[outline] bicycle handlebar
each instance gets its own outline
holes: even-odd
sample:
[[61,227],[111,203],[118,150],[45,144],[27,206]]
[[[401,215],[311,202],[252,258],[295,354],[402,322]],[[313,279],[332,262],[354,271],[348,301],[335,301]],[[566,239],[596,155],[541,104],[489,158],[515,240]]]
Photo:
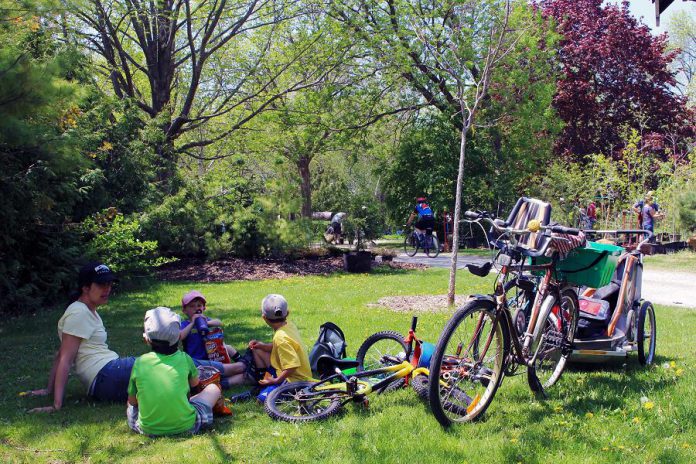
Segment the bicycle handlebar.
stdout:
[[[484,212],[480,212],[466,211],[464,215],[468,221],[476,222],[484,220],[500,233],[506,233],[516,235],[527,235],[531,233],[536,233],[540,231],[546,231],[559,234],[580,235],[581,229],[572,228],[558,225],[544,226],[537,220],[530,220],[525,229],[516,229],[507,226],[506,222],[500,219],[492,219],[488,213]],[[553,240],[545,240],[542,244],[541,249],[535,251],[527,250],[529,256],[537,257],[544,255],[551,244]]]
[[528,224],[526,229],[514,229],[507,226],[506,222],[499,219],[492,219],[488,213],[484,212],[479,212],[467,211],[463,214],[466,220],[475,221],[481,219],[483,219],[490,223],[497,231],[513,233],[523,235],[539,231],[540,230],[547,230],[556,233],[575,235],[579,235],[581,231],[580,229],[567,227],[558,225],[548,226],[541,225],[538,220],[531,220]]
[[520,235],[525,235],[534,231],[528,228],[526,229],[515,229],[507,226],[506,222],[499,219],[493,219],[490,214],[484,211],[465,211],[464,216],[466,220],[476,222],[480,220],[484,220],[490,224],[494,228],[501,233],[505,232]]
[[579,235],[581,231],[580,229],[562,226],[556,225],[558,226],[554,226],[542,227],[545,229],[549,229],[554,233],[559,233],[573,235]]

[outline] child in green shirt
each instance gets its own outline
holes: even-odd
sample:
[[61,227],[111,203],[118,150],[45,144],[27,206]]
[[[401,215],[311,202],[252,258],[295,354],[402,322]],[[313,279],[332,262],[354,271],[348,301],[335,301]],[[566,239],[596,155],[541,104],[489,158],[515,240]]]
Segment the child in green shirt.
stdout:
[[207,386],[199,393],[188,399],[189,389],[198,385],[199,381],[198,371],[191,357],[178,349],[180,318],[168,308],[158,307],[146,312],[144,322],[144,339],[152,347],[152,351],[139,357],[133,367],[128,388],[128,397],[127,418],[129,427],[137,433],[152,435],[171,435],[185,432],[196,433],[212,424],[213,418],[213,407],[221,396],[221,389],[213,384]]

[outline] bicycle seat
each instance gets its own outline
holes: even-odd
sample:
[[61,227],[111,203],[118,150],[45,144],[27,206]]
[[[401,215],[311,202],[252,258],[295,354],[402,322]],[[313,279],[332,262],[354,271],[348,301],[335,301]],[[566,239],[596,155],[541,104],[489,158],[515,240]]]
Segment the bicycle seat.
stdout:
[[359,365],[358,361],[333,358],[329,355],[321,355],[317,361],[317,372],[322,380],[323,379],[335,374],[335,368],[337,367],[341,370],[355,368]]
[[482,265],[468,264],[465,266],[471,273],[480,277],[486,277],[490,271],[492,266],[492,262],[487,262]]

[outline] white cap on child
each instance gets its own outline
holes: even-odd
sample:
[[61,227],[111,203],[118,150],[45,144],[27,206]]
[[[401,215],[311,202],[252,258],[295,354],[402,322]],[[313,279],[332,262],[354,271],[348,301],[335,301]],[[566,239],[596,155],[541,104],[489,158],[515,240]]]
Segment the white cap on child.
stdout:
[[269,320],[280,320],[286,318],[288,313],[288,306],[287,302],[283,296],[278,294],[269,294],[263,299],[261,311],[263,316],[264,316]]
[[180,320],[179,316],[166,307],[157,307],[146,312],[144,320],[144,332],[143,336],[149,341],[157,340],[169,343],[170,346],[179,342]]

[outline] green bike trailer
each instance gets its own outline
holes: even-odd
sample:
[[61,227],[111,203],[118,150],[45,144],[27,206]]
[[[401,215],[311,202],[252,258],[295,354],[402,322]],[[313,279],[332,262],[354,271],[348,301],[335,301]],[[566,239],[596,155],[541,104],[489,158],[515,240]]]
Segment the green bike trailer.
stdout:
[[[625,251],[622,247],[614,245],[587,241],[585,247],[576,248],[570,251],[566,257],[557,263],[555,279],[564,280],[574,285],[598,288],[609,284],[614,273],[620,256]],[[535,260],[537,264],[544,264],[549,262],[551,258],[541,257]]]

